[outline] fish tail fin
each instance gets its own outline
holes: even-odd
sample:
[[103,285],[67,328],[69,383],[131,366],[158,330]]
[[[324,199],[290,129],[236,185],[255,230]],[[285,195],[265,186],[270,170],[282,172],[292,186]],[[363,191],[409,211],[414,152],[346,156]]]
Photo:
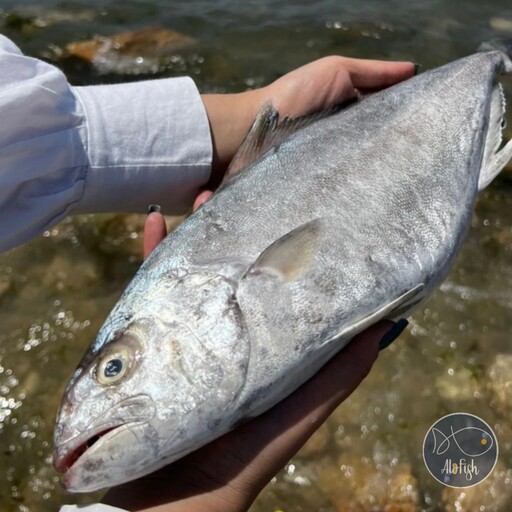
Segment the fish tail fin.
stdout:
[[497,37],[481,43],[477,50],[479,52],[487,52],[498,51],[502,53],[504,58],[502,60],[501,64],[501,68],[498,72],[499,74],[512,75],[512,38]]
[[505,98],[501,84],[497,84],[494,88],[491,100],[489,124],[484,151],[478,186],[479,192],[487,187],[508,163],[512,158],[512,140],[509,140],[505,146],[500,149],[502,141],[502,132],[504,124],[505,106]]
[[480,191],[487,187],[494,179],[512,159],[512,140],[511,138],[503,148],[492,156],[492,158],[481,171],[478,184],[478,189]]
[[502,52],[506,54],[510,57],[512,57],[512,37],[508,38],[502,37],[503,38],[497,37],[481,43],[477,50],[479,52],[495,51],[497,50]]

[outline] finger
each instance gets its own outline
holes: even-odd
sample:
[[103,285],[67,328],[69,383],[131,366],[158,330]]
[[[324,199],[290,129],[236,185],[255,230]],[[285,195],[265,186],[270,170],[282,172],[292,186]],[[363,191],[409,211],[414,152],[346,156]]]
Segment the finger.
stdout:
[[144,227],[143,244],[143,256],[145,260],[158,244],[164,239],[167,234],[167,230],[164,216],[158,212],[151,212],[146,219]]
[[384,88],[409,78],[415,74],[416,67],[414,63],[410,62],[393,62],[374,60],[355,59],[342,57],[343,65],[350,75],[354,86],[359,89],[379,89]]
[[415,64],[408,62],[388,62],[384,61],[356,59],[339,56],[328,56],[308,64],[289,73],[274,82],[266,89],[268,97],[281,114],[293,117],[304,115],[356,98],[361,94],[366,94],[370,91],[379,90],[411,77],[415,72]]
[[196,197],[193,204],[193,208],[192,211],[194,212],[205,202],[206,202],[213,193],[212,191],[208,190],[202,190]]

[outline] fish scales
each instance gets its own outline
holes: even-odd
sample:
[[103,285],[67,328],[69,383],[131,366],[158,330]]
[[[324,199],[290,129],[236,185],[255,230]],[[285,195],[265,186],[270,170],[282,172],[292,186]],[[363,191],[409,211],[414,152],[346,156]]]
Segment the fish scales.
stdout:
[[[447,274],[467,230],[480,184],[487,182],[500,170],[495,162],[496,137],[500,132],[502,101],[495,77],[512,71],[510,59],[498,50],[472,55],[365,98],[339,112],[309,124],[260,154],[241,172],[230,178],[194,215],[168,236],[145,262],[110,315],[69,384],[60,410],[56,432],[55,467],[65,472],[63,483],[70,491],[88,491],[121,483],[142,476],[222,435],[243,420],[260,414],[296,389],[357,334],[380,319],[403,317],[429,296]],[[511,145],[504,147],[503,163],[511,157]],[[251,135],[240,151],[251,149]],[[88,440],[98,435],[100,439],[87,448]]]

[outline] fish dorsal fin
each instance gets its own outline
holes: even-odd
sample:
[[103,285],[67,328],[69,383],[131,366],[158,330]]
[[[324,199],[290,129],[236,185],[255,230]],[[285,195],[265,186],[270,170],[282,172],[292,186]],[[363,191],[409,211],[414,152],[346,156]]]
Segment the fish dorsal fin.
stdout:
[[505,110],[505,99],[501,84],[497,84],[493,91],[491,99],[490,110],[489,123],[480,173],[478,185],[479,192],[486,188],[512,158],[512,141],[510,141],[499,151],[502,140],[502,133]]
[[279,115],[276,109],[270,103],[266,103],[259,111],[251,127],[235,155],[231,161],[225,174],[223,183],[240,170],[256,160],[270,148],[269,141],[270,136],[276,128]]
[[350,339],[359,333],[373,325],[380,320],[385,319],[396,319],[405,317],[423,298],[421,294],[425,284],[421,283],[406,291],[394,300],[388,303],[359,320],[349,325],[341,331],[323,342],[324,345],[334,342],[338,343],[342,339]]
[[327,117],[345,108],[355,100],[352,100],[336,106],[316,113],[303,116],[296,118],[285,117],[279,123],[279,113],[271,103],[267,103],[261,108],[244,140],[231,162],[224,177],[223,183],[243,168],[255,161],[273,147],[277,147],[280,144],[287,138],[298,131],[319,120]]
[[265,273],[270,276],[275,277],[288,282],[298,279],[307,273],[312,268],[318,244],[318,240],[321,233],[321,219],[315,219],[298,227],[280,238],[263,251],[246,273],[244,277],[257,275]]

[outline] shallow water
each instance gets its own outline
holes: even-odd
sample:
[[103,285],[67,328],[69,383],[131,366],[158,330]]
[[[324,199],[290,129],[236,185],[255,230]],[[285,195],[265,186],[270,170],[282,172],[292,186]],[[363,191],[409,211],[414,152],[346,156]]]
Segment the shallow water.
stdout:
[[[254,511],[284,510],[415,511],[504,511],[512,509],[512,418],[510,381],[498,382],[490,371],[497,361],[510,361],[498,354],[512,354],[509,338],[512,326],[512,182],[509,174],[495,182],[480,198],[468,238],[449,278],[426,306],[415,314],[407,332],[382,354],[369,377],[347,402],[340,407],[302,452],[272,481],[254,505]],[[415,60],[427,69],[473,51],[479,42],[499,33],[512,35],[512,9],[499,0],[485,2],[447,0],[406,2],[400,1],[277,1],[277,2],[136,1],[38,2],[0,1],[0,27],[28,53],[58,63],[76,85],[147,77],[192,74],[203,91],[232,91],[260,85],[307,61],[331,53],[363,57]],[[0,511],[50,512],[64,502],[87,501],[92,498],[63,494],[51,465],[51,439],[55,412],[66,380],[140,262],[140,216],[81,216],[67,221],[24,246],[0,256]],[[495,429],[500,445],[499,463],[488,480],[462,494],[437,484],[427,472],[420,453],[427,428],[440,417],[459,410],[479,415]],[[127,77],[62,58],[60,49],[68,43],[100,34],[108,35],[157,23],[195,38],[198,44],[169,60],[157,61],[154,67],[132,66]]]

